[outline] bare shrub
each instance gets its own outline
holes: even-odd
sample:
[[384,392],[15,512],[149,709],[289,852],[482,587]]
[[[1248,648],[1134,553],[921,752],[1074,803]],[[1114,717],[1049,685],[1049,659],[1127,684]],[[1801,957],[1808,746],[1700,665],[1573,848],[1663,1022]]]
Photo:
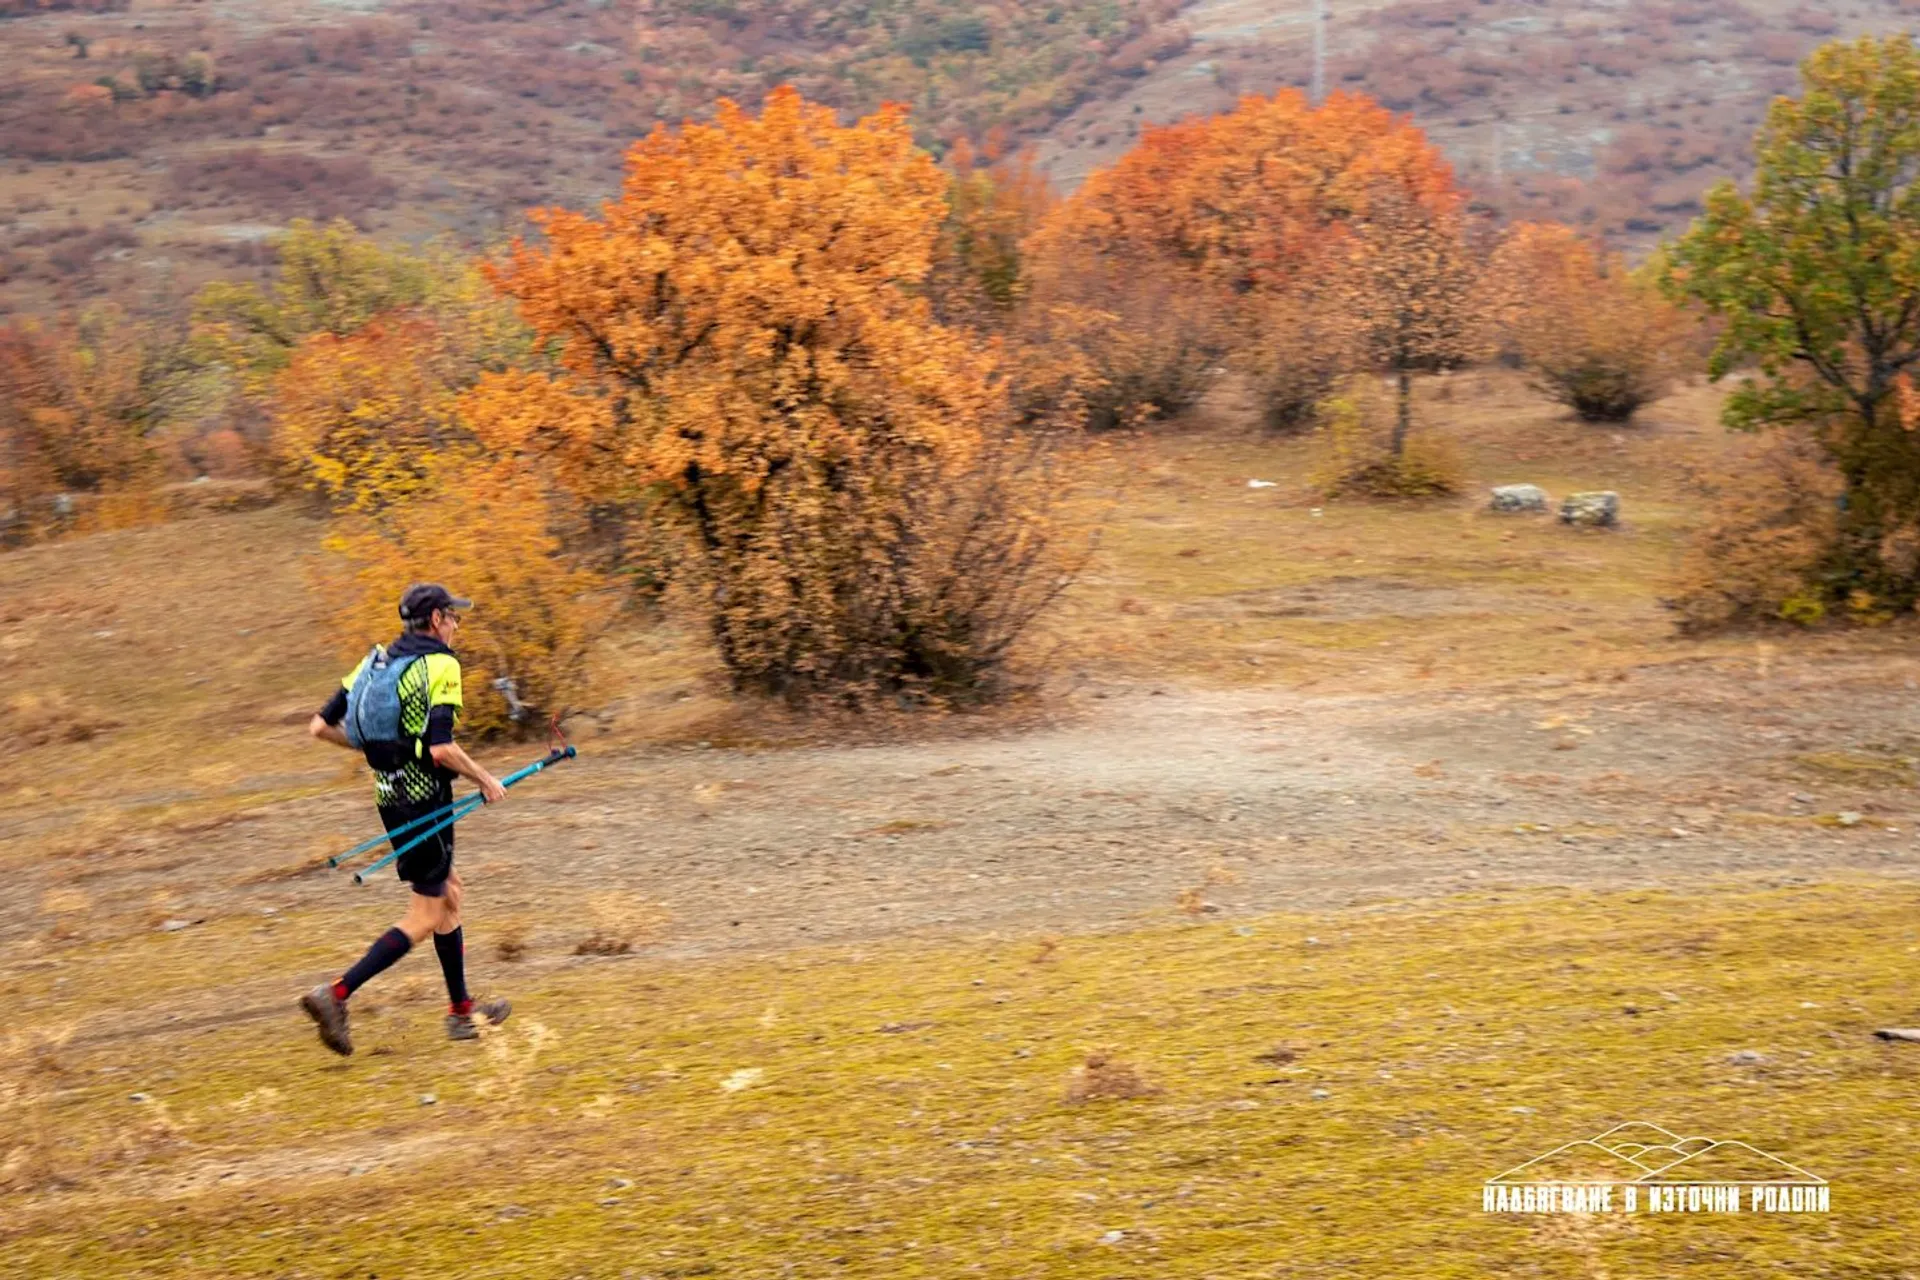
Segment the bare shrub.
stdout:
[[298,152],[284,152],[247,148],[205,156],[187,157],[175,162],[169,170],[166,199],[176,206],[232,202],[263,215],[278,217],[310,216],[322,220],[338,218],[359,219],[367,210],[388,206],[398,191],[397,184],[377,172],[366,158],[359,156],[324,157]]

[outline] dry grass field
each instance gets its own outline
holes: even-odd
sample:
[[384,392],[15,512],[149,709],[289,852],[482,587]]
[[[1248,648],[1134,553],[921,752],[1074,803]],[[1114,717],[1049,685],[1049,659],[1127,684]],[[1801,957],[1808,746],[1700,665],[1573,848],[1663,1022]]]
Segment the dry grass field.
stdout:
[[[1659,602],[1696,509],[1688,467],[1736,447],[1713,423],[1718,393],[1691,387],[1626,429],[1582,427],[1497,371],[1424,384],[1423,428],[1451,439],[1475,485],[1438,506],[1319,502],[1305,487],[1312,445],[1258,434],[1225,384],[1198,414],[1150,435],[1089,442],[1068,500],[1103,523],[1091,569],[1032,649],[1032,694],[1005,712],[844,732],[728,704],[699,650],[671,625],[632,631],[611,656],[609,705],[573,725],[583,755],[461,827],[473,976],[517,1011],[476,1046],[439,1038],[439,976],[417,955],[356,997],[357,1056],[327,1056],[291,1002],[351,959],[399,910],[393,881],[358,890],[318,863],[368,833],[365,781],[300,728],[343,664],[320,637],[305,568],[317,526],[284,507],[57,542],[1,556],[0,979],[0,1244],[10,1276],[676,1276],[1729,1276],[1742,1268],[1861,1280],[1911,1269],[1912,1098],[1920,1051],[1871,1039],[1874,1026],[1920,1024],[1919,823],[1909,630],[1678,639]],[[1480,1212],[1480,1182],[1553,1147],[1635,1118],[1755,1144],[1832,1180],[1835,1212],[1822,1217],[1508,1218]],[[1626,525],[1599,533],[1482,511],[1485,483],[1619,491]],[[503,766],[534,748],[489,748]]]

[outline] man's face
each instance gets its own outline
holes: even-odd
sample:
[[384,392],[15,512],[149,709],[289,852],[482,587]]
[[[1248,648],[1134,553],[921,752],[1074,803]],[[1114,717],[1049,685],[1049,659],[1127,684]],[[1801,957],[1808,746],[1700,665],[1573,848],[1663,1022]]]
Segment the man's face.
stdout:
[[436,610],[433,615],[431,629],[432,634],[444,644],[451,646],[457,636],[460,623],[458,614],[449,610]]

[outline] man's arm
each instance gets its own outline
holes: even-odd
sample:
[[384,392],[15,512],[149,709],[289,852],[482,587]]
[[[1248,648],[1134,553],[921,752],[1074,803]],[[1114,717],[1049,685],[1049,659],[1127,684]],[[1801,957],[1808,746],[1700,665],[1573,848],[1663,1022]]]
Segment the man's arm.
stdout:
[[457,743],[449,741],[430,746],[430,754],[435,764],[470,780],[479,787],[485,803],[495,803],[505,798],[505,790],[494,776],[476,764]]
[[336,691],[326,704],[309,722],[309,734],[317,740],[330,743],[346,749],[354,749],[340,726],[345,717],[348,705],[347,689],[343,688]]
[[479,787],[484,801],[490,804],[505,799],[505,790],[492,774],[478,766],[454,740],[454,726],[463,705],[461,671],[458,662],[449,656],[431,655],[426,660],[429,664],[429,711],[424,737],[434,764],[472,781]]

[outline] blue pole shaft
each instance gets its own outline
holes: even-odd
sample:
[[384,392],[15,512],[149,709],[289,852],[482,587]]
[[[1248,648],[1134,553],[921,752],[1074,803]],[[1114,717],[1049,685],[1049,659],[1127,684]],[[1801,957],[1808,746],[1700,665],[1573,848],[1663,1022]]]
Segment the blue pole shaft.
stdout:
[[[481,806],[482,798],[476,794],[455,802],[449,815],[368,866],[355,873],[353,882],[364,885],[371,875]],[[577,753],[573,747],[569,746],[517,771],[501,781],[503,787],[511,787],[561,761],[574,758]]]
[[409,851],[453,825],[461,818],[469,814],[482,805],[482,799],[476,795],[464,799],[455,805],[447,815],[427,829],[413,836],[377,860],[354,874],[353,879],[356,884],[365,884],[370,876],[390,864]]
[[364,842],[345,852],[329,858],[327,865],[331,868],[360,855],[368,852],[398,836],[404,835],[431,821],[445,816],[464,801],[456,801],[412,820],[400,826]]

